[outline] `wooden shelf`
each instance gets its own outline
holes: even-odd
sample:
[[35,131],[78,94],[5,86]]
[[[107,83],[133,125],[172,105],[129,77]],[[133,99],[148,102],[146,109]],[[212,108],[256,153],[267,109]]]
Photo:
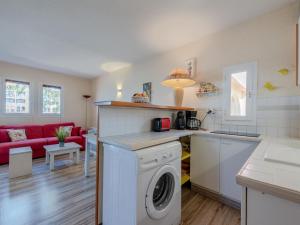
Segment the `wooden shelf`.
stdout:
[[172,106],[156,105],[145,103],[138,103],[119,101],[98,101],[94,103],[98,106],[102,106],[102,107],[106,106],[115,107],[120,107],[139,108],[147,108],[154,109],[169,110],[188,111],[193,111],[194,109],[195,108],[188,107],[176,106]]
[[190,152],[184,150],[183,149],[182,154],[181,160],[186,160],[184,159],[190,158],[191,155]]
[[186,174],[184,175],[182,175],[181,180],[181,185],[183,185],[190,180],[190,176]]

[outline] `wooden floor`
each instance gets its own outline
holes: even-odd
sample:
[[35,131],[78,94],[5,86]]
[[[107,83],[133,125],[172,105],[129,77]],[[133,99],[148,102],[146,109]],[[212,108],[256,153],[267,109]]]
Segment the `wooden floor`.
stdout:
[[[95,183],[95,160],[92,160],[91,171],[91,176],[88,178],[84,177],[83,170],[83,161],[78,165],[69,165],[72,163],[65,157],[60,157],[60,161],[56,161],[56,171],[50,172],[43,159],[35,159],[33,165],[33,176],[24,178],[19,178],[12,180],[8,180],[8,165],[0,166],[0,225],[76,225],[94,225]],[[204,197],[192,192],[188,189],[184,187],[182,195],[182,217],[184,225],[240,225],[240,215],[239,211],[212,200]]]
[[187,188],[183,188],[182,193],[182,215],[183,225],[240,225],[240,211],[236,209],[227,206],[214,200],[209,199],[191,191]]
[[70,165],[72,162],[62,155],[61,160],[55,161],[56,171],[50,172],[48,164],[46,165],[44,159],[35,159],[33,165],[33,176],[25,178],[17,178],[10,181],[8,178],[8,165],[0,166],[0,225],[70,225],[74,224],[83,225],[94,224],[95,198],[95,160],[92,160],[91,175],[88,179],[85,177],[83,171],[83,161],[78,165]]

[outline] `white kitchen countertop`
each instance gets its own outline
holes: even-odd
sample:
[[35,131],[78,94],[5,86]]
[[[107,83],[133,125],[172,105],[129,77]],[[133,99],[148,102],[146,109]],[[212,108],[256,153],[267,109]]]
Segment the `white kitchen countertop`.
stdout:
[[180,137],[191,135],[204,135],[214,137],[218,137],[227,138],[245,141],[254,141],[258,142],[261,140],[260,138],[240,136],[233,135],[217,134],[210,133],[209,131],[196,130],[171,130],[164,132],[150,132],[138,133],[122,135],[109,136],[100,138],[100,142],[107,144],[114,145],[126,149],[135,151],[140,149],[149,147],[176,140]]
[[266,152],[272,151],[272,149],[284,149],[292,147],[300,150],[300,139],[281,138],[274,138],[261,136],[260,138],[218,134],[213,134],[208,131],[178,130],[172,130],[167,132],[150,132],[131,134],[102,137],[101,136],[100,141],[106,144],[115,145],[133,151],[152,146],[176,140],[180,137],[190,135],[196,135],[226,138],[244,141],[251,141],[260,142],[258,146],[245,164],[241,169],[236,178],[238,184],[248,187],[296,202],[300,203],[300,166],[291,165],[272,161],[267,161],[264,159]]
[[294,151],[296,155],[298,150],[300,155],[300,139],[284,138],[279,138],[263,137],[261,142],[245,164],[241,169],[236,178],[238,184],[280,197],[295,202],[300,203],[300,166],[297,166],[285,163],[281,163],[276,161],[269,161],[265,160],[266,153],[271,154],[275,151],[281,153],[276,155],[283,160],[288,157],[287,156],[288,151]]
[[193,134],[193,131],[185,130],[169,130],[171,131],[161,132],[149,132],[119,135],[104,137],[100,137],[100,141],[106,144],[114,145],[122,148],[135,151],[140,149],[145,148],[152,146],[157,145],[164,143],[173,141],[178,139],[179,137],[191,135]]

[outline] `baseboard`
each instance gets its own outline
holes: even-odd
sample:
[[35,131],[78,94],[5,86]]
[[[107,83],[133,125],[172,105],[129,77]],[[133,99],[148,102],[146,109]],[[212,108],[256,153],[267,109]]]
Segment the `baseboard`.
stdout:
[[240,203],[228,198],[221,195],[220,194],[207,189],[200,186],[192,183],[191,186],[192,191],[196,192],[202,195],[212,199],[220,202],[234,208],[239,209],[241,208],[241,204]]

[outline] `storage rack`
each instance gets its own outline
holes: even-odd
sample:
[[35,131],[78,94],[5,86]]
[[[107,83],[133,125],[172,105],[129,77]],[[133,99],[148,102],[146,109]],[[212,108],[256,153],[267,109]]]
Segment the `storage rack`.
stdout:
[[182,137],[179,139],[182,145],[182,149],[181,166],[181,184],[182,186],[190,183],[190,155],[191,157],[190,148],[190,136],[184,136],[186,137]]

